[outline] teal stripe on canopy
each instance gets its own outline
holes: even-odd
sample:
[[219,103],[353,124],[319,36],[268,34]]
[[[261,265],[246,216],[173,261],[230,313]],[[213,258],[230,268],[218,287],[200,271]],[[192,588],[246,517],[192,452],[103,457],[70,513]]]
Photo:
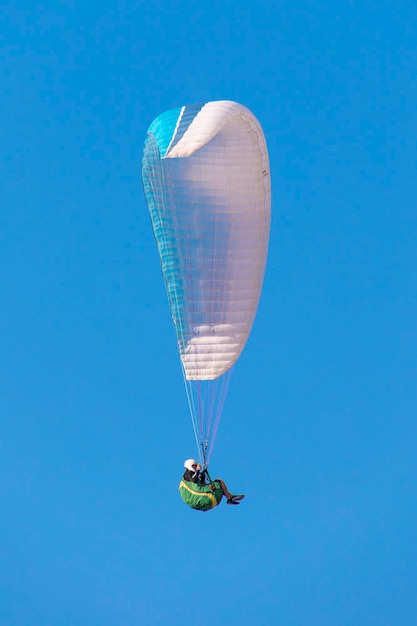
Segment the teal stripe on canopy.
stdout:
[[[181,327],[183,323],[183,284],[184,280],[178,261],[179,254],[173,214],[169,211],[165,187],[159,183],[163,178],[160,150],[155,135],[151,131],[147,140],[142,164],[143,170],[143,185],[160,258],[172,315],[176,326]],[[159,134],[160,141],[166,140],[168,133],[164,131],[169,126],[164,126],[162,122],[158,127],[154,128]],[[180,334],[177,328],[177,336]]]
[[178,107],[162,114],[153,121],[148,130],[148,134],[150,134],[154,137],[161,156],[164,156],[170,143],[172,140],[177,123],[182,107]]

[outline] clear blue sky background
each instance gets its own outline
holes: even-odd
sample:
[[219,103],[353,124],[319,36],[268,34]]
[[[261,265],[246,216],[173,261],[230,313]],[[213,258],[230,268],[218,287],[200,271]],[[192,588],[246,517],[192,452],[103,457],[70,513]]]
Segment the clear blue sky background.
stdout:
[[[1,423],[0,460],[0,626],[176,626],[180,624],[302,626],[415,626],[417,619],[417,391],[417,209],[416,145],[417,129],[417,10],[415,2],[385,0],[249,2],[73,0],[35,3],[25,1],[2,4],[0,134],[0,401]],[[176,105],[231,98],[249,107],[262,123],[270,151],[273,191],[271,247],[262,300],[252,336],[234,374],[212,461],[212,470],[248,496],[239,508],[223,505],[208,514],[195,513],[182,503],[176,491],[184,459],[196,452],[165,291],[140,181],[140,163],[147,127],[158,114]]]

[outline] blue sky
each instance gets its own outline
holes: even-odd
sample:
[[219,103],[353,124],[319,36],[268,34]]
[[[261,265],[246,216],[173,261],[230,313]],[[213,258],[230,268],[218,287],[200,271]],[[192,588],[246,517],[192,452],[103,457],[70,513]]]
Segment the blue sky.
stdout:
[[[265,624],[289,626],[415,626],[417,618],[416,355],[417,344],[416,9],[414,2],[271,2],[99,2],[13,2],[2,10],[0,185],[0,369],[0,458],[2,514],[0,520],[0,626],[176,626],[185,622],[212,626]],[[250,108],[262,123],[269,148],[273,189],[271,246],[262,300],[251,338],[235,370],[211,465],[235,490],[248,494],[240,507],[221,506],[206,515],[193,512],[182,504],[177,491],[183,460],[196,452],[164,286],[140,182],[140,163],[147,127],[158,114],[176,105],[230,98]]]

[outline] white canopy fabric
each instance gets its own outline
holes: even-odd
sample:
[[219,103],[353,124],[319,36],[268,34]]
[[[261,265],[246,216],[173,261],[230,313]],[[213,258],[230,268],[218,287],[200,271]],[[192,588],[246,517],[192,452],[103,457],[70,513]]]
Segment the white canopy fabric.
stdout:
[[149,128],[143,159],[143,184],[159,252],[182,363],[186,380],[212,380],[218,378],[232,367],[242,352],[251,330],[260,298],[267,256],[270,226],[270,176],[267,149],[262,129],[253,114],[242,105],[229,101],[217,101],[175,109],[159,116]]

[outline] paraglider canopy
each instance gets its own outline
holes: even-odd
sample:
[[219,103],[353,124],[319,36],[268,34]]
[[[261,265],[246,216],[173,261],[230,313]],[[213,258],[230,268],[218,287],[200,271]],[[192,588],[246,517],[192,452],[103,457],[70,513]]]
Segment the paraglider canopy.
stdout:
[[157,117],[149,128],[143,159],[143,184],[159,253],[178,345],[196,437],[205,465],[208,462],[232,367],[241,354],[250,333],[260,298],[267,255],[270,223],[270,182],[268,156],[262,129],[253,114],[243,106],[231,101],[218,101],[172,109]]

